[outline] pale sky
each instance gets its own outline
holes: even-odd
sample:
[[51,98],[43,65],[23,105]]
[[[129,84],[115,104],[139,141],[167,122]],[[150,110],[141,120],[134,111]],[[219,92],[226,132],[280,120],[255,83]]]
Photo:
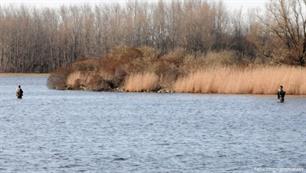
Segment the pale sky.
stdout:
[[[83,3],[92,4],[97,4],[105,2],[124,2],[127,0],[0,0],[0,5],[9,5],[7,4],[21,5],[21,4],[39,7],[55,7],[63,5],[69,5],[71,4],[76,5],[85,4]],[[223,0],[227,6],[227,7],[231,9],[250,8],[257,8],[264,7],[265,3],[269,0]],[[158,1],[156,0],[138,0],[139,2],[142,1]],[[208,0],[211,1],[220,1],[218,0]]]

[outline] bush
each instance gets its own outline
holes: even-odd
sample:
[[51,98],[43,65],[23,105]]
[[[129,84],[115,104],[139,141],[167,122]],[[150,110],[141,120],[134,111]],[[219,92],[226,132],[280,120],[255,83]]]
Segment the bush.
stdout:
[[67,68],[60,68],[50,74],[47,81],[47,85],[49,89],[53,89],[64,90],[66,89],[66,79],[67,77],[71,71],[71,69],[69,65]]
[[225,66],[234,65],[239,63],[239,58],[234,52],[230,51],[222,51],[220,52],[209,52],[205,57],[205,62],[206,66]]
[[[67,67],[67,70],[62,69],[62,71],[58,73],[52,73],[49,79],[48,84],[50,88],[61,89],[80,89],[103,90],[107,90],[121,88],[125,88],[132,91],[150,90],[154,90],[159,87],[170,88],[180,76],[183,76],[199,69],[203,69],[203,65],[210,66],[218,66],[231,65],[239,62],[233,52],[224,51],[217,53],[215,52],[199,56],[188,55],[184,49],[176,49],[173,51],[163,55],[154,49],[149,47],[142,47],[138,49],[125,47],[116,47],[108,54],[101,58],[85,58],[79,59],[74,63]],[[147,82],[143,84],[140,80],[144,80]],[[158,82],[158,86],[154,85]]]

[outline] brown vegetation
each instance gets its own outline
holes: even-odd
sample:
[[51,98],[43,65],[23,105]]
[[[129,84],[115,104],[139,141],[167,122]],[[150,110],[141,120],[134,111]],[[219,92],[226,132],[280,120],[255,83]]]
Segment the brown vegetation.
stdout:
[[154,3],[134,1],[120,4],[112,3],[107,3],[94,6],[78,6],[57,8],[42,8],[38,9],[25,7],[0,7],[0,72],[48,72],[53,71],[48,80],[48,87],[56,89],[81,89],[99,91],[119,90],[138,91],[155,91],[160,89],[164,91],[215,93],[240,93],[271,94],[280,83],[288,87],[289,93],[304,94],[304,83],[303,68],[300,72],[297,68],[279,67],[281,65],[304,66],[306,55],[306,0],[270,0],[265,11],[259,14],[250,11],[248,18],[242,11],[229,11],[221,1],[217,3],[205,0],[187,1],[159,1]]
[[[99,58],[83,58],[69,65],[65,68],[61,68],[50,75],[48,82],[50,88],[65,89],[78,89],[101,90],[115,90],[122,89],[130,91],[137,91],[158,90],[158,88],[171,88],[172,84],[181,76],[188,74],[190,71],[194,71],[204,66],[211,65],[217,66],[228,65],[230,60],[237,56],[232,52],[228,52],[212,53],[204,55],[195,56],[187,53],[182,49],[177,49],[172,52],[165,54],[163,54],[153,48],[145,47],[140,48],[116,47],[110,53],[103,57]],[[213,56],[217,60],[215,61],[210,60]],[[94,85],[99,85],[99,87],[93,89]]]
[[[224,58],[225,63],[237,63],[237,58],[243,58],[241,62],[303,65],[306,54],[306,22],[305,10],[306,2],[301,0],[271,0],[267,7],[267,11],[260,14],[250,13],[249,19],[241,12],[234,12],[227,10],[223,3],[203,0],[191,1],[159,1],[155,3],[135,1],[120,4],[112,3],[107,3],[94,6],[78,6],[54,8],[6,7],[0,7],[0,72],[49,72],[71,63],[82,57],[105,57],[114,46],[123,45],[131,47],[152,47],[160,53],[164,54],[169,53],[167,58],[157,66],[164,68],[162,64],[172,61],[176,53],[182,50],[190,55],[190,60],[194,56],[210,54],[221,52],[231,52],[237,55],[234,59]],[[115,69],[110,65],[103,63],[107,74],[117,70],[120,76],[124,65]],[[124,55],[133,59],[138,55],[136,51],[130,55]],[[112,63],[126,63],[129,59],[121,59]],[[136,60],[131,68],[137,67],[136,71],[141,71]],[[174,58],[179,61],[172,63],[175,65],[183,60]],[[96,68],[90,65],[83,68]],[[173,68],[176,72],[182,70]],[[170,79],[176,77],[167,75]],[[150,60],[150,57],[143,55]],[[117,56],[112,54],[112,58]],[[107,58],[103,59],[107,62]]]
[[275,94],[277,90],[280,85],[284,85],[288,94],[299,95],[306,95],[306,69],[299,67],[267,67],[245,68],[235,68],[231,67],[215,68],[198,71],[178,80],[173,87],[174,92],[206,93],[236,94]]
[[156,74],[152,73],[145,73],[143,74],[133,74],[127,78],[127,79],[125,82],[123,87],[124,91],[131,92],[144,92],[157,91],[160,89],[159,86],[158,81],[159,83],[159,78]]
[[65,71],[52,73],[49,78],[49,83],[51,88],[64,89],[80,89],[98,91],[117,91],[140,92],[180,92],[203,93],[242,94],[275,94],[280,84],[284,85],[288,94],[306,94],[306,69],[302,67],[253,65],[238,56],[233,52],[227,51],[210,53],[205,55],[199,55],[196,57],[187,53],[181,49],[165,54],[160,54],[152,48],[145,47],[137,49],[135,48],[117,47],[104,57],[98,58],[94,58],[82,59],[68,66]]

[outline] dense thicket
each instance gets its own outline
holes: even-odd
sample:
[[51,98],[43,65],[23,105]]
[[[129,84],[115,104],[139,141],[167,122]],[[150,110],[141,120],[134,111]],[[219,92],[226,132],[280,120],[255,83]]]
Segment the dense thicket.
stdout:
[[46,72],[71,63],[81,57],[100,57],[106,54],[111,48],[121,45],[132,47],[148,46],[159,50],[161,54],[172,51],[177,48],[182,48],[187,52],[195,55],[206,54],[210,51],[218,51],[231,50],[240,58],[244,58],[254,62],[266,62],[296,64],[304,64],[306,48],[306,24],[304,16],[305,0],[292,1],[288,0],[272,0],[267,12],[263,16],[258,18],[253,12],[247,17],[240,12],[229,12],[222,2],[214,3],[203,0],[193,0],[179,1],[173,0],[172,2],[144,3],[146,2],[131,1],[125,4],[107,4],[95,6],[82,6],[64,7],[57,9],[48,8],[38,9],[26,7],[0,7],[0,72]]
[[287,94],[306,95],[306,68],[302,67],[282,66],[255,65],[247,64],[242,65],[242,60],[236,59],[233,51],[226,51],[215,53],[210,52],[205,55],[196,57],[187,53],[182,49],[178,49],[167,54],[160,56],[158,52],[152,48],[144,47],[138,49],[134,48],[118,47],[102,58],[95,58],[81,59],[64,68],[58,70],[50,74],[48,80],[48,87],[52,89],[58,89],[102,91],[152,92],[179,92],[202,93],[237,94],[275,94],[280,85],[285,85]]

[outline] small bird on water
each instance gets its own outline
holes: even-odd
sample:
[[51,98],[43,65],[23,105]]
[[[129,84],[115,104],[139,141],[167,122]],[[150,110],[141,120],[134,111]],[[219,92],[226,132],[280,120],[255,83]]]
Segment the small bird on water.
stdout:
[[18,87],[16,91],[17,100],[18,99],[22,99],[23,95],[23,90],[22,90],[20,85],[18,85]]

